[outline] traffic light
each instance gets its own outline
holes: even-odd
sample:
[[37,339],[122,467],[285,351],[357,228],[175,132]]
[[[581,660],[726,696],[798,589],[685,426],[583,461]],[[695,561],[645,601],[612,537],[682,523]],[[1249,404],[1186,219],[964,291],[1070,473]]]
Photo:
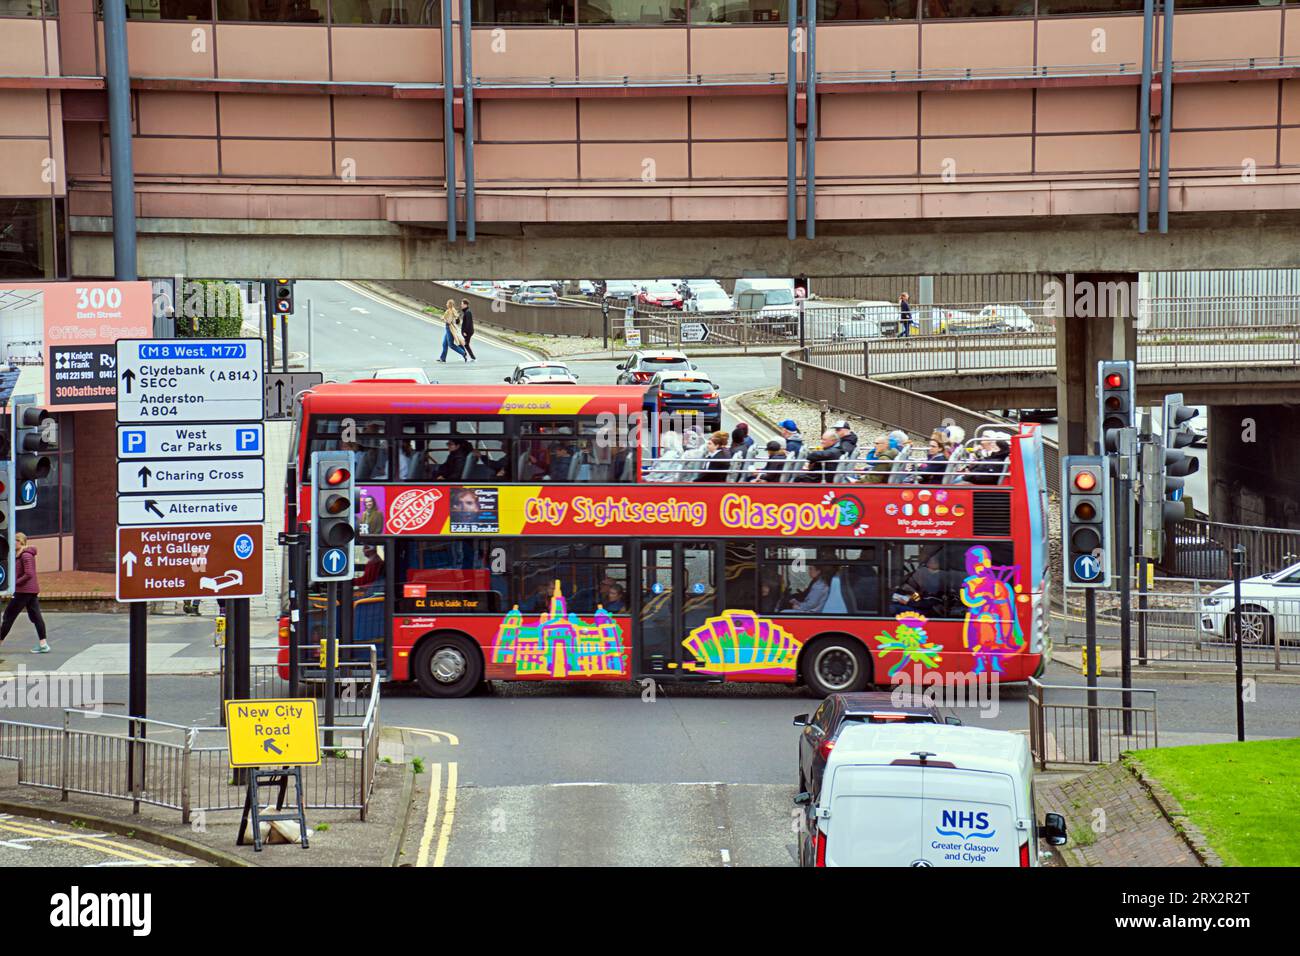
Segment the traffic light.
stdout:
[[311,461],[312,483],[311,546],[310,551],[312,582],[346,581],[352,578],[352,543],[356,536],[354,497],[354,453],[349,451],[313,452]]
[[22,403],[16,404],[12,416],[13,438],[12,443],[13,465],[13,483],[10,492],[15,501],[14,510],[23,510],[35,507],[37,500],[37,482],[50,474],[52,463],[50,454],[57,450],[57,426],[54,416],[43,407]]
[[1134,364],[1130,361],[1113,361],[1103,360],[1098,363],[1098,418],[1099,440],[1103,453],[1119,453],[1119,429],[1135,428],[1135,399]]
[[294,310],[294,280],[283,278],[278,278],[271,281],[271,306],[274,313],[280,315],[292,314]]
[[1199,459],[1190,456],[1182,449],[1193,444],[1196,438],[1186,424],[1197,415],[1197,411],[1182,404],[1183,396],[1180,392],[1164,396],[1162,407],[1163,456],[1162,467],[1162,517],[1165,525],[1186,517],[1186,506],[1183,502],[1185,477],[1199,471]]
[[1110,489],[1105,458],[1101,456],[1069,456],[1063,459],[1062,470],[1063,478],[1062,514],[1065,587],[1104,588],[1109,586],[1111,576]]

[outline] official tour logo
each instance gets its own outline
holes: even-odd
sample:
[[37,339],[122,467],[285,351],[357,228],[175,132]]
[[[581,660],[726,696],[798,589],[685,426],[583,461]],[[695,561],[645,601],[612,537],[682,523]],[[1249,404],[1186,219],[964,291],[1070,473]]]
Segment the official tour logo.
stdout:
[[424,530],[432,521],[437,503],[443,496],[438,489],[412,489],[399,495],[390,503],[387,521],[388,533],[399,534]]

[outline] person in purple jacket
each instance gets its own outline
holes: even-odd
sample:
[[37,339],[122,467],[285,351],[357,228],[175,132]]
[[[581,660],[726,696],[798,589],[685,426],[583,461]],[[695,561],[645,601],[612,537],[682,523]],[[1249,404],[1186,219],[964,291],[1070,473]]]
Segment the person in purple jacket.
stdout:
[[46,630],[39,603],[39,587],[36,568],[36,548],[28,545],[26,535],[20,532],[15,535],[16,558],[15,565],[15,585],[13,597],[5,608],[0,626],[0,643],[7,637],[18,614],[25,610],[37,632],[38,644],[33,653],[47,653],[51,650],[46,639]]

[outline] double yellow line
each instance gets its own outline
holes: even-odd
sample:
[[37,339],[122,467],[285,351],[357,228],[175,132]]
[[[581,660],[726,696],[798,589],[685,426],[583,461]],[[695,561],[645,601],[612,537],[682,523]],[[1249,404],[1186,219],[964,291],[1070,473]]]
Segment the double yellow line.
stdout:
[[[430,790],[424,823],[416,861],[416,867],[444,867],[454,820],[458,777],[458,764],[454,761],[447,761],[445,787],[443,780],[444,762],[436,762],[429,765],[430,781]],[[455,748],[459,744],[458,736],[447,732],[426,730],[407,727],[399,727],[394,729],[422,736],[436,743],[444,743]],[[437,837],[436,847],[434,843],[435,832]]]
[[36,823],[18,822],[11,818],[0,818],[0,830],[30,838],[34,837],[44,841],[59,842],[91,850],[134,863],[141,863],[151,866],[173,865],[179,861],[149,851],[123,845],[100,836],[72,834]]

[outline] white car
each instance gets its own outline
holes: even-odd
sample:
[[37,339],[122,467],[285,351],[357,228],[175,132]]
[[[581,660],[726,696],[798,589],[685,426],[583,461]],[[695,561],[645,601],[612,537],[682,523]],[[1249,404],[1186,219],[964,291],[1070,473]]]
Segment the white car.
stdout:
[[942,309],[935,310],[937,321],[937,331],[942,334],[951,334],[985,332],[1031,332],[1035,330],[1035,324],[1023,308],[1013,305],[986,305],[977,312]]
[[511,376],[504,379],[507,384],[576,384],[578,378],[564,363],[549,362],[521,364],[517,366]]
[[685,311],[693,313],[710,314],[729,313],[734,311],[734,304],[730,296],[719,287],[706,287],[698,290],[692,285],[693,296],[685,302]]
[[[1271,572],[1245,579],[1241,583],[1241,636],[1244,645],[1272,646],[1275,639],[1280,643],[1300,642],[1300,562],[1277,572]],[[1215,590],[1201,600],[1199,620],[1201,633],[1232,641],[1236,639],[1234,588],[1231,583]]]
[[697,371],[698,369],[683,352],[675,350],[642,350],[633,353],[629,359],[617,366],[620,373],[615,384],[648,384],[658,372],[671,371]]
[[423,368],[413,367],[405,367],[403,368],[388,368],[376,370],[371,377],[375,379],[409,381],[413,381],[419,384],[433,384]]

